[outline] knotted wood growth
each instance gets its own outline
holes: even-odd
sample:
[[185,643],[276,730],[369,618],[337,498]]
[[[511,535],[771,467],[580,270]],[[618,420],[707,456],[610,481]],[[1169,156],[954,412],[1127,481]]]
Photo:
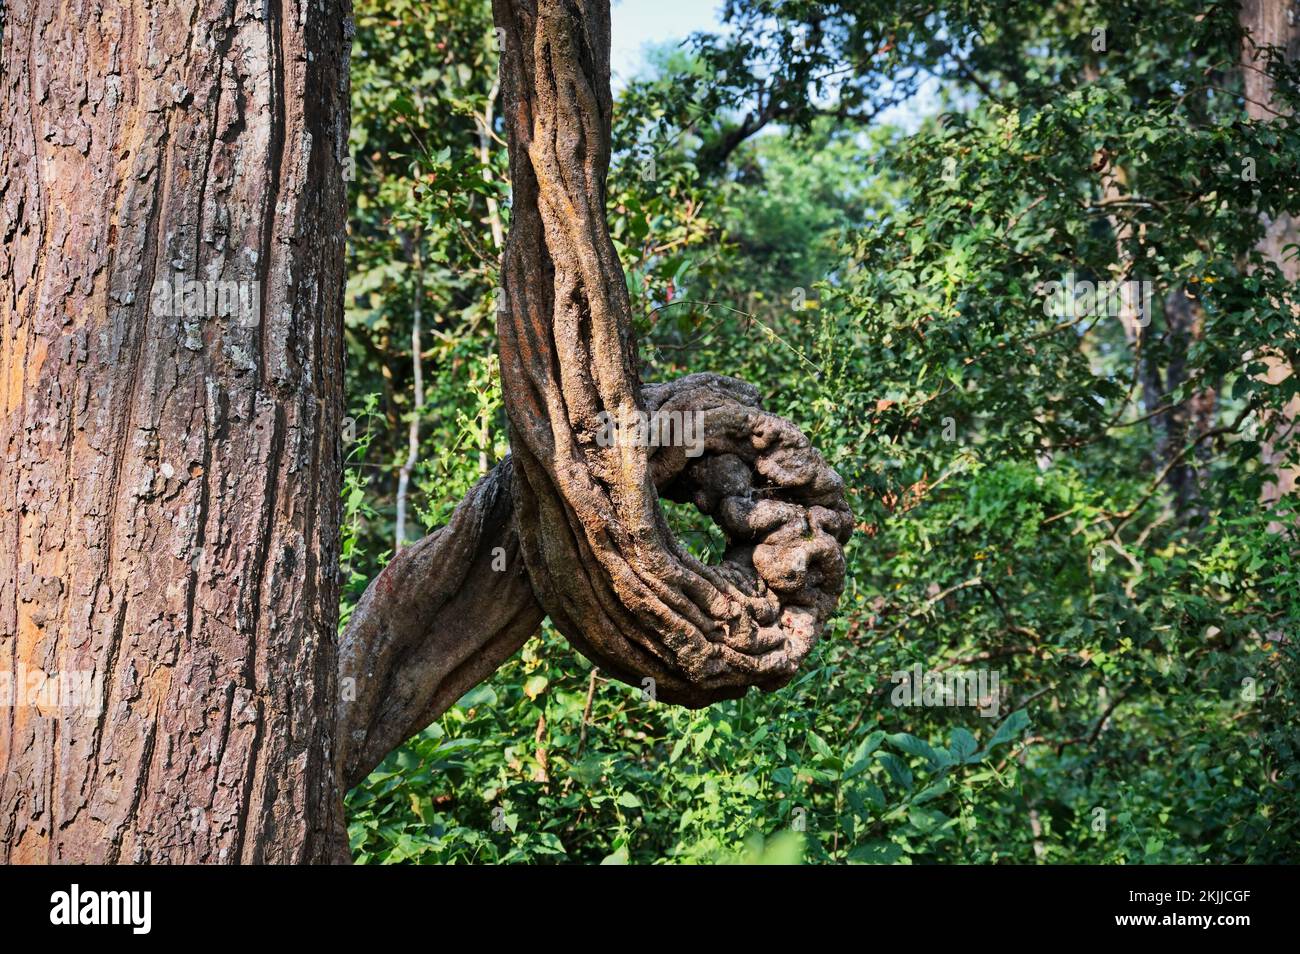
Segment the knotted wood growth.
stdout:
[[[528,3],[497,0],[496,16],[506,38],[502,71],[513,193],[511,229],[503,260],[504,308],[498,319],[503,388],[517,477],[513,486],[521,548],[537,599],[569,642],[608,671],[625,680],[655,679],[658,698],[694,706],[741,694],[751,685],[778,687],[790,678],[834,604],[843,580],[842,544],[852,525],[841,482],[793,425],[760,411],[756,390],[719,378],[699,378],[644,396],[638,377],[629,296],[605,220],[606,180],[610,156],[609,13],[604,0]],[[717,519],[734,543],[721,566],[704,566],[675,541],[660,509],[648,449],[599,441],[603,414],[622,421],[646,412],[647,397],[704,417],[708,454],[680,469],[669,487]]]
[[[750,686],[774,689],[789,681],[835,607],[844,579],[843,545],[852,527],[842,482],[795,425],[762,410],[756,388],[714,373],[644,387],[638,378],[629,297],[605,219],[606,181],[610,157],[609,12],[605,1],[498,2],[494,13],[504,39],[501,79],[512,183],[511,228],[504,252],[498,332],[503,390],[511,431],[512,457],[479,482],[446,527],[398,555],[370,587],[355,611],[341,646],[341,682],[357,694],[343,702],[340,747],[344,784],[355,784],[401,741],[427,724],[519,647],[547,614],[572,645],[612,675],[636,685],[652,678],[657,699],[695,707],[742,694]],[[607,422],[649,418],[657,412],[691,418],[702,426],[703,453],[692,457],[682,445],[654,447],[601,439]],[[661,496],[694,505],[717,522],[730,543],[720,565],[705,565],[674,539],[658,502]]]

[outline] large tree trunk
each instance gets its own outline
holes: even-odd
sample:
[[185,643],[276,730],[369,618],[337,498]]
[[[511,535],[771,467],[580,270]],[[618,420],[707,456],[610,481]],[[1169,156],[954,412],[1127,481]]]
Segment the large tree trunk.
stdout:
[[[0,710],[0,860],[14,862],[297,862],[323,860],[338,850],[342,807],[334,776],[342,277],[346,202],[341,172],[347,133],[348,2],[252,4],[17,0],[8,7],[0,69],[0,554],[0,669],[20,678],[18,703]],[[212,282],[210,302],[161,295],[182,281]]]

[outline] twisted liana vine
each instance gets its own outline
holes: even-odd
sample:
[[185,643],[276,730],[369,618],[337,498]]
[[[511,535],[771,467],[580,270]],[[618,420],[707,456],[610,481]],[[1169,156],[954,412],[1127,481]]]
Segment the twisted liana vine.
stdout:
[[[643,385],[638,376],[630,301],[605,217],[612,106],[609,82],[610,26],[608,0],[494,0],[495,18],[502,38],[501,95],[510,157],[511,219],[502,262],[503,297],[497,320],[502,383],[512,454],[471,491],[446,526],[398,554],[362,597],[342,638],[340,672],[345,690],[338,756],[347,785],[354,784],[405,738],[420,729],[503,662],[549,617],[570,643],[610,675],[643,687],[651,679],[656,699],[695,707],[788,683],[834,610],[844,583],[843,547],[853,527],[841,480],[795,425],[762,410],[757,388],[717,374],[696,374],[663,384]],[[729,542],[720,563],[706,565],[673,538],[660,498],[692,504],[718,524]],[[682,445],[602,440],[605,424],[660,413],[699,421],[703,442],[690,453]]]

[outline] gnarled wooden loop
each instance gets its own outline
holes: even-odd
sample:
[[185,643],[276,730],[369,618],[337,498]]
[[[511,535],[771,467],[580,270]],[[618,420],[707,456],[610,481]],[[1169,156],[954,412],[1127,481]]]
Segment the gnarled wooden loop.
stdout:
[[[742,694],[751,684],[771,688],[787,682],[836,602],[843,580],[841,545],[852,526],[840,482],[793,425],[761,411],[755,390],[728,378],[696,376],[643,393],[636,369],[629,298],[604,217],[610,119],[608,3],[603,0],[547,0],[537,3],[495,0],[496,19],[505,36],[502,71],[513,189],[511,230],[503,260],[504,305],[498,319],[504,400],[511,424],[516,524],[528,575],[539,603],[570,642],[612,674],[634,683],[653,678],[658,699],[694,706]],[[712,568],[689,556],[674,539],[660,510],[653,468],[671,477],[669,493],[694,502],[719,522],[733,543],[723,564]],[[694,460],[678,449],[607,440],[608,422],[645,418],[655,405],[703,414],[706,454]]]
[[[693,706],[740,695],[751,685],[774,689],[791,678],[836,605],[844,580],[843,545],[853,525],[840,480],[794,425],[761,409],[757,389],[734,379],[706,373],[643,387],[637,377],[629,300],[604,217],[610,119],[608,7],[597,0],[495,1],[495,14],[505,39],[501,71],[513,184],[511,233],[503,256],[504,303],[498,318],[503,389],[514,453],[474,487],[446,527],[398,553],[357,604],[339,647],[340,706],[336,762],[346,785],[357,783],[399,742],[428,723],[518,648],[547,614],[568,640],[607,672],[638,686],[652,678],[657,699]],[[660,496],[693,504],[722,527],[729,546],[718,565],[704,565],[676,542],[659,505]]]
[[852,515],[845,498],[843,481],[795,425],[762,409],[757,389],[736,379],[713,374],[694,374],[666,384],[646,386],[643,392],[652,419],[671,422],[699,420],[700,440],[671,444],[652,450],[651,476],[662,497],[692,505],[712,518],[725,534],[729,545],[716,571],[750,600],[755,620],[770,621],[752,633],[752,641],[738,648],[750,655],[763,656],[763,678],[756,683],[767,690],[782,685],[793,675],[837,605],[846,573],[843,546],[852,531]]

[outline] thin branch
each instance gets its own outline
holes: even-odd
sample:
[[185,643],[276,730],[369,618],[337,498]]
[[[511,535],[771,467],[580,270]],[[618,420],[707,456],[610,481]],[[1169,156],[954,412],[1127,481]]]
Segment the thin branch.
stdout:
[[413,402],[408,423],[408,447],[407,456],[400,469],[396,500],[395,537],[395,552],[400,550],[406,543],[407,508],[411,476],[418,459],[420,438],[419,419],[424,403],[421,344],[421,318],[423,289],[422,274],[422,261],[420,249],[421,234],[417,231],[414,241],[413,261],[415,277],[415,291],[412,312],[411,342],[413,381]]

